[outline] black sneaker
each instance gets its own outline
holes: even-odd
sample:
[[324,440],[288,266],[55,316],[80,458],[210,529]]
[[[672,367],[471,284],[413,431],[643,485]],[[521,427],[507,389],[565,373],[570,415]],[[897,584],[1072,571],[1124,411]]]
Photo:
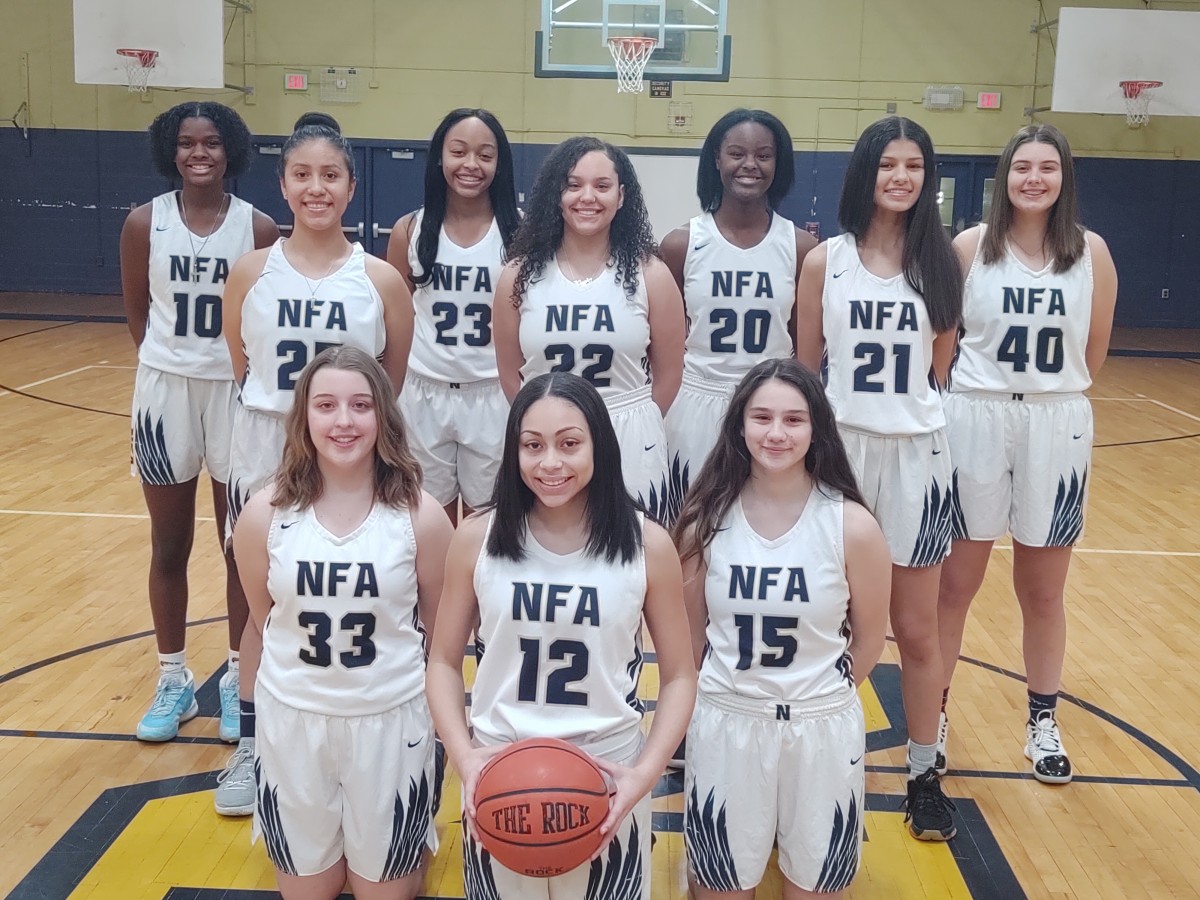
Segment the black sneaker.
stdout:
[[957,808],[943,793],[939,776],[935,770],[931,769],[914,779],[908,781],[907,796],[902,805],[911,835],[918,840],[935,841],[948,841],[956,835],[956,828],[950,813]]
[[1072,766],[1065,750],[1053,710],[1044,710],[1038,714],[1037,719],[1027,722],[1027,739],[1024,756],[1032,762],[1033,773],[1036,779],[1044,783],[1055,784],[1067,784],[1073,779]]

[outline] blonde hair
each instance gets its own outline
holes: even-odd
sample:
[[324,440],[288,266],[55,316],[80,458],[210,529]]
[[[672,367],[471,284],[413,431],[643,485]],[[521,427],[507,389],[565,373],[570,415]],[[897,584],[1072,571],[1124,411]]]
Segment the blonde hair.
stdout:
[[272,506],[305,510],[323,495],[324,485],[308,425],[308,402],[314,375],[324,367],[363,374],[368,384],[374,405],[378,429],[374,453],[374,493],[377,501],[392,507],[416,507],[419,502],[421,486],[421,469],[409,447],[402,417],[397,406],[391,381],[379,362],[360,349],[348,346],[337,346],[322,351],[305,367],[296,385],[294,402],[285,420],[286,439],[282,461],[275,475]]

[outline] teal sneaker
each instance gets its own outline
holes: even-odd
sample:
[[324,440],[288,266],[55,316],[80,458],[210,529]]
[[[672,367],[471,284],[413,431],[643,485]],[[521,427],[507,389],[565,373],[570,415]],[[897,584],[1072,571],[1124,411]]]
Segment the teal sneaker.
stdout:
[[162,675],[158,682],[153,703],[138,725],[136,735],[139,740],[150,742],[164,742],[174,739],[178,734],[180,724],[193,718],[199,713],[195,697],[195,687],[192,673],[185,669],[183,674]]
[[255,738],[243,738],[230,758],[224,770],[218,777],[218,785],[214,798],[215,811],[222,816],[248,816],[254,812],[256,797],[256,786],[254,768]]
[[219,731],[219,738],[228,743],[236,743],[240,737],[239,673],[236,667],[226,672],[219,681],[220,716]]

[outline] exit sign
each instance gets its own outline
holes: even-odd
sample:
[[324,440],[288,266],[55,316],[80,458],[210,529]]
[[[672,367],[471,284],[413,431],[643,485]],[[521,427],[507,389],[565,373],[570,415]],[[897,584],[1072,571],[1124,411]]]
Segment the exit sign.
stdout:
[[982,109],[1001,109],[1001,92],[997,91],[995,92],[979,92],[977,102],[977,108]]
[[306,91],[308,88],[308,72],[287,72],[285,75],[285,90],[290,91]]

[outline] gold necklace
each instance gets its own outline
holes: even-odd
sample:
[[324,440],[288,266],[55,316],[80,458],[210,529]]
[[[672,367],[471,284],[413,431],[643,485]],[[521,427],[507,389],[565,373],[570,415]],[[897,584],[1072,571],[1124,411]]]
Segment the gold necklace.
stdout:
[[589,276],[581,278],[577,277],[575,268],[567,259],[556,255],[560,268],[564,270],[564,274],[575,284],[580,287],[586,287],[599,278],[609,264],[609,260],[604,260],[594,272]]
[[200,246],[196,248],[193,238],[193,233],[189,225],[186,210],[186,204],[182,190],[179,197],[182,219],[189,238],[189,245],[192,251],[191,274],[191,282],[198,284],[200,280],[200,273],[198,263],[198,257],[211,237],[219,227],[230,195],[223,193],[222,201],[209,232],[202,240]]

